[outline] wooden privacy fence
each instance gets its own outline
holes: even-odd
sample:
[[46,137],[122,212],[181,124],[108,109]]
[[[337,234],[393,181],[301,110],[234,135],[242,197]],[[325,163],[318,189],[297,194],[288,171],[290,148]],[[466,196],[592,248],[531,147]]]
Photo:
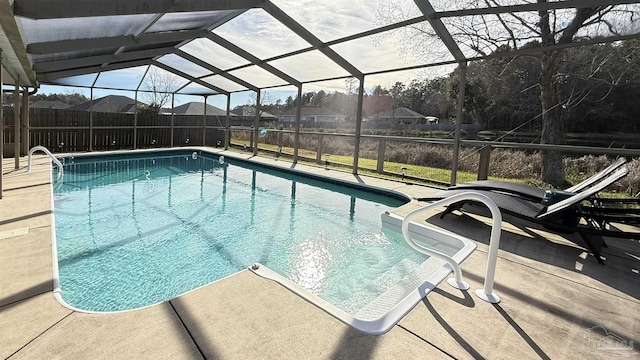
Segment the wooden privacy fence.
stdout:
[[[47,147],[53,152],[82,152],[91,151],[180,146],[223,146],[225,118],[217,116],[192,115],[135,114],[125,113],[105,113],[69,110],[30,108],[29,116],[30,147],[40,145]],[[14,142],[14,117],[13,108],[4,107],[5,124],[4,141],[9,144]]]

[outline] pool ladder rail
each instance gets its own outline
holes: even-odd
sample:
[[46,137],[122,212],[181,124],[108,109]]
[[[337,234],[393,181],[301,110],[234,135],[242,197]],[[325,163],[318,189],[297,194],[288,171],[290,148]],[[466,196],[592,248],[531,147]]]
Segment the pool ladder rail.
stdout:
[[409,232],[409,224],[411,220],[419,214],[440,206],[444,206],[464,200],[473,200],[484,203],[489,209],[492,215],[492,226],[485,279],[483,289],[476,290],[476,295],[481,299],[490,303],[500,303],[500,297],[493,292],[494,278],[500,239],[502,217],[499,209],[495,203],[488,197],[482,194],[470,191],[454,195],[450,197],[437,201],[418,209],[409,212],[405,217],[402,223],[402,232],[403,236],[409,245],[418,252],[440,259],[448,263],[453,270],[455,277],[446,281],[453,287],[462,290],[469,290],[469,285],[463,281],[461,267],[454,259],[443,253],[433,249],[428,248],[416,242],[411,236]]
[[49,156],[52,160],[58,167],[59,173],[58,171],[57,180],[61,180],[64,176],[63,171],[63,166],[59,159],[56,158],[46,147],[38,145],[39,146],[35,146],[29,150],[28,157],[28,163],[27,172],[31,172],[32,156],[35,151],[42,151]]

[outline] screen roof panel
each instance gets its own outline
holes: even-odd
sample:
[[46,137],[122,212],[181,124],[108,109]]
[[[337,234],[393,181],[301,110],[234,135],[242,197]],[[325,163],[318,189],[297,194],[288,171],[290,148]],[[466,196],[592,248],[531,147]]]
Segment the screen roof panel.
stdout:
[[305,41],[284,25],[261,9],[251,9],[221,26],[213,30],[214,33],[226,39],[241,48],[251,53],[258,58],[265,59],[309,47],[311,45]]
[[53,61],[70,59],[81,58],[92,56],[106,55],[113,54],[118,49],[110,48],[103,49],[92,49],[73,51],[57,53],[43,54],[32,54],[31,57],[33,63]]
[[603,18],[604,22],[584,27],[578,32],[578,36],[584,38],[594,38],[599,36],[628,35],[638,34],[640,31],[640,20],[637,15],[640,13],[640,4],[636,3],[634,4],[618,5],[615,11],[608,12]]
[[[473,9],[484,8],[488,7],[486,0],[468,0],[462,1],[440,0],[429,0],[434,10],[439,12],[446,11],[451,11],[469,9]],[[529,0],[491,0],[492,6],[500,6],[523,5],[533,3]],[[565,1],[563,0],[550,0],[550,2],[557,1]]]
[[140,66],[131,68],[115,70],[100,73],[95,86],[103,88],[124,89],[130,89],[135,90],[140,83],[148,66]]
[[180,30],[199,29],[208,27],[228,15],[232,11],[207,11],[203,12],[191,12],[169,13],[164,15],[153,25],[146,31],[151,33],[156,32],[175,31]]
[[229,92],[244,91],[248,89],[243,86],[220,75],[215,75],[201,79],[204,81],[219,88],[223,89]]
[[[383,0],[337,0],[327,1],[305,0],[273,0],[272,2],[276,5],[321,40],[327,42],[377,28],[397,22],[406,18],[422,15],[413,0],[397,0],[393,1]],[[392,12],[400,12],[402,16],[395,16]]]
[[[540,21],[540,13],[533,11],[524,11],[515,13],[489,14],[441,18],[443,23],[467,58],[490,55],[501,47],[520,48],[529,43],[542,41],[540,31],[536,24]],[[619,5],[617,10],[605,14],[602,22],[593,22],[593,24],[582,27],[576,36],[578,42],[591,39],[623,35],[637,34],[640,29],[640,21],[633,18],[640,10],[640,5],[635,4]],[[559,41],[566,28],[574,20],[576,9],[557,9],[549,12],[550,27],[556,31],[555,41]]]
[[390,70],[439,62],[453,60],[453,56],[448,51],[440,39],[436,36],[429,36],[427,31],[432,27],[426,22],[421,22],[411,27],[407,27],[365,37],[331,46],[335,51],[365,73]]
[[88,74],[86,75],[82,75],[63,78],[57,79],[52,83],[69,86],[88,87],[92,86],[98,74]]
[[180,94],[203,95],[217,94],[216,93],[215,91],[211,89],[195,83],[190,83],[190,84],[181,89],[181,90],[177,92]]
[[170,72],[152,65],[147,72],[140,84],[140,90],[148,91],[169,92],[174,92],[188,83],[188,80],[174,74]]
[[283,85],[288,84],[284,80],[257,66],[250,66],[245,68],[239,69],[229,72],[231,74],[239,78],[256,86],[262,88]]
[[206,62],[221,69],[225,70],[236,67],[249,64],[249,61],[208,39],[200,38],[192,41],[179,48],[183,51],[201,59]]
[[339,66],[319,51],[315,50],[313,51],[304,53],[280,59],[270,62],[271,65],[303,82],[339,77],[350,75],[346,70]]
[[359,83],[356,78],[346,78],[344,79],[337,79],[318,82],[314,82],[308,83],[303,84],[303,92],[307,92],[316,91],[314,92],[324,91],[328,93],[335,92],[341,92],[347,94],[356,94],[358,90]]
[[[553,29],[559,33],[572,21],[577,7],[600,6],[606,22],[587,26],[579,30],[577,43],[621,40],[624,35],[635,38],[640,37],[639,3],[592,0],[551,0],[547,1],[523,0],[337,0],[329,1],[291,0],[202,2],[201,12],[192,12],[193,7],[181,7],[179,1],[167,8],[168,13],[139,14],[149,10],[143,6],[137,8],[125,0],[102,6],[83,5],[86,11],[75,13],[86,17],[72,18],[75,9],[65,9],[71,2],[64,0],[37,0],[50,5],[49,11],[37,11],[18,6],[36,7],[37,2],[8,0],[14,5],[3,8],[17,13],[13,20],[20,26],[17,37],[24,45],[24,68],[33,70],[41,81],[54,81],[58,75],[66,77],[105,69],[113,69],[119,66],[139,66],[165,55],[160,62],[191,76],[208,77],[214,72],[204,62],[224,70],[232,69],[247,82],[262,87],[312,81],[345,75],[344,67],[357,76],[362,72],[367,75],[399,70],[408,70],[454,60],[429,23],[425,21],[418,6],[431,15],[436,26],[442,21],[446,31],[439,27],[437,33],[447,38],[448,31],[456,42],[448,47],[458,57],[457,47],[463,51],[458,60],[490,54],[502,45],[521,46],[538,39],[539,8],[549,9]],[[223,5],[228,8],[254,7],[248,10],[209,11]],[[287,81],[249,63],[259,64],[261,60],[270,60],[261,66],[278,74]],[[184,44],[182,56],[170,55],[179,44]],[[473,40],[470,36],[483,35],[488,41]],[[23,18],[37,13],[42,15],[39,20]],[[108,82],[104,77],[108,72],[98,77],[98,83]],[[207,31],[215,24],[222,24],[211,33]],[[121,89],[127,81],[112,85]],[[238,52],[242,57],[226,50],[223,46]],[[83,82],[79,78],[62,81]],[[139,84],[131,81],[133,88]],[[508,38],[513,34],[516,40]]]
[[161,57],[157,60],[159,62],[181,71],[194,77],[199,77],[211,74],[212,72],[183,58],[177,55],[173,54],[169,54]]
[[34,20],[26,18],[20,18],[26,42],[29,44],[34,43],[64,40],[73,40],[87,38],[98,38],[131,35],[141,30],[154,18],[155,14],[143,14],[141,15],[131,15],[77,18]]

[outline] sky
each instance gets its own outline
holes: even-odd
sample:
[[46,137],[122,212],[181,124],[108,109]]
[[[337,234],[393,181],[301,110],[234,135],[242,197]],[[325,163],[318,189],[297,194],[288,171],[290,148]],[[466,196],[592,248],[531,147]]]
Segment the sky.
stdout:
[[[347,76],[348,72],[317,50],[277,59],[281,55],[310,47],[308,43],[261,8],[249,10],[214,29],[213,33],[222,37],[296,79],[305,83],[303,91],[347,92],[344,80],[312,82],[321,79]],[[329,42],[409,19],[416,19],[422,14],[413,0],[272,0],[270,1],[323,42]],[[332,45],[329,47],[363,73],[374,73],[454,60],[426,21],[417,21],[408,26]],[[297,96],[296,88],[284,85],[285,81],[255,65],[242,67],[250,62],[206,38],[200,38],[181,45],[180,50],[220,69],[231,70],[230,74],[260,88],[267,88],[268,98],[274,101]],[[83,37],[96,37],[128,35],[144,28],[148,21],[147,17],[129,16],[126,25],[110,26],[81,18],[50,23],[42,19],[39,27],[25,26],[27,43],[61,40],[64,34]],[[156,73],[170,77],[175,76],[156,66],[139,67],[78,76],[57,80],[58,84],[89,87],[95,83],[94,98],[115,94],[135,97],[134,89],[145,90],[150,74]],[[214,86],[231,92],[231,107],[247,104],[256,96],[242,85],[222,77],[175,54],[169,54],[156,59],[160,63],[200,79]],[[368,93],[376,84],[388,88],[398,81],[407,84],[416,79],[432,78],[450,73],[455,66],[443,66],[365,76],[365,89]],[[213,17],[222,16],[220,12],[166,14],[149,30],[164,31],[185,28],[199,28]],[[488,15],[481,18],[442,18],[443,23],[452,31],[461,31],[461,26],[488,32],[499,38],[501,26],[482,27],[487,24],[498,24],[496,16]],[[176,77],[168,90],[180,93],[204,94],[212,90]],[[442,0],[429,1],[437,11],[450,10],[464,4],[482,4],[479,0],[465,2]],[[79,92],[89,97],[89,89],[42,85],[40,93]],[[208,103],[222,108],[226,107],[226,95],[208,96]],[[203,96],[176,95],[176,106],[191,101],[203,101]],[[457,41],[465,57],[477,54],[462,41]],[[514,25],[525,39],[532,39],[526,33],[531,28]],[[502,0],[504,4],[528,3],[524,0]],[[103,90],[97,88],[128,89],[132,91]],[[25,20],[24,26],[36,20]],[[484,50],[490,52],[493,43]]]
[[[417,16],[421,13],[412,0],[335,0],[328,2],[313,0],[272,0],[275,4],[322,41],[327,42]],[[334,45],[333,50],[364,73],[383,71],[452,59],[438,39],[423,42],[425,22],[411,27],[386,32]],[[309,47],[308,43],[262,9],[251,9],[212,31],[259,58],[264,60]],[[94,86],[93,99],[111,94],[122,95],[134,98],[136,88],[143,90],[148,87],[149,74],[154,73],[172,79],[169,92],[204,94],[210,89],[175,76],[163,69],[152,65],[60,79],[56,83],[72,86]],[[271,65],[300,81],[304,82],[303,91],[347,92],[344,79],[320,82],[312,82],[321,79],[348,76],[348,72],[319,51],[315,50],[289,57],[268,61]],[[231,92],[231,106],[244,105],[256,99],[253,91],[243,91],[246,87],[217,75],[212,77],[210,71],[174,54],[159,57],[156,61]],[[250,63],[206,38],[201,38],[182,45],[181,50],[221,69],[232,69]],[[291,86],[281,86],[286,82],[256,65],[234,70],[229,73],[260,88],[266,88],[267,98],[274,102],[277,98],[283,101],[289,96],[296,97],[297,89]],[[453,70],[452,66],[371,75],[365,78],[365,88],[368,93],[376,84],[388,88],[398,81],[408,84],[412,79],[441,76]],[[38,92],[46,94],[78,92],[90,97],[90,89],[80,87],[56,86],[43,84]],[[208,96],[207,103],[225,109],[227,99],[224,95]],[[192,101],[203,101],[203,96],[175,95],[175,106]],[[40,42],[47,36],[47,32],[38,34]],[[133,91],[107,90],[101,88],[128,89]],[[139,93],[139,101],[146,97]]]

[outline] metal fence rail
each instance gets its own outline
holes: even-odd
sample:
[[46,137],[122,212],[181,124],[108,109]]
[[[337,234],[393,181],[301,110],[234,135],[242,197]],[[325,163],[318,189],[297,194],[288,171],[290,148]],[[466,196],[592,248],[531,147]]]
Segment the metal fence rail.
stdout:
[[[28,134],[31,146],[42,145],[54,152],[83,152],[93,150],[115,150],[141,148],[156,148],[180,146],[206,146],[223,147],[229,145],[252,151],[255,144],[258,150],[271,156],[311,162],[324,166],[340,167],[353,170],[353,164],[358,163],[357,170],[410,180],[430,182],[445,186],[451,184],[452,151],[455,145],[454,139],[389,135],[361,135],[358,152],[355,148],[356,137],[352,129],[319,131],[314,129],[301,130],[296,144],[296,132],[292,129],[275,128],[275,123],[260,123],[269,127],[266,131],[258,132],[250,124],[255,124],[254,119],[233,119],[234,126],[227,128],[225,119],[217,116],[203,116],[147,114],[135,114],[93,113],[93,121],[89,121],[89,112],[52,109],[29,109],[30,125],[21,131]],[[471,140],[460,140],[461,158],[466,158],[466,171],[474,173],[474,179],[485,179],[489,177],[495,148],[531,152],[546,150],[562,152],[567,157],[588,154],[595,154],[615,157],[640,158],[640,149],[610,148],[587,146],[557,145]],[[423,169],[434,168],[434,174],[416,174],[400,163],[413,164],[409,162],[397,161],[397,148],[419,150],[428,146],[443,149],[440,162],[434,165],[415,164]],[[6,122],[4,140],[7,145],[14,141],[13,108],[5,108],[4,114]],[[355,155],[360,153],[360,158],[370,160],[356,162]],[[464,178],[458,178],[459,182],[470,180],[468,175]],[[339,151],[334,151],[337,143],[341,145]],[[231,141],[225,145],[225,137]],[[10,156],[11,146],[7,146],[8,152]]]

